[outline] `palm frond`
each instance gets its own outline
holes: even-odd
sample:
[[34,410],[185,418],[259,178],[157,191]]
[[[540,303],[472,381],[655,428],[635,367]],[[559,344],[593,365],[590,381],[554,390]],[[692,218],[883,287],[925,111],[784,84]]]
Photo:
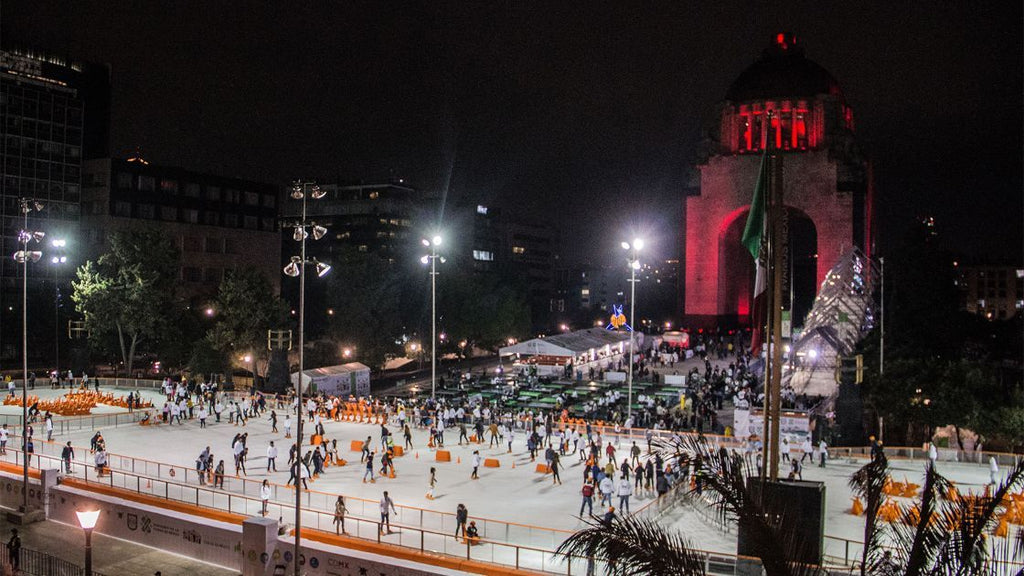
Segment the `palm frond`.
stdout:
[[884,488],[889,475],[889,468],[887,459],[882,455],[855,472],[850,479],[849,484],[855,495],[864,499],[865,503],[864,513],[865,519],[864,542],[861,565],[861,575],[866,576],[869,572],[868,567],[878,567],[882,561],[887,562],[881,544],[880,532],[877,527],[878,514],[884,499]]
[[628,516],[606,524],[593,520],[584,520],[588,527],[576,533],[563,542],[555,552],[564,556],[576,558],[593,558],[607,563],[611,572],[622,576],[661,575],[693,576],[705,574],[705,559],[703,553],[693,549],[690,541],[677,531],[668,530],[648,519]]

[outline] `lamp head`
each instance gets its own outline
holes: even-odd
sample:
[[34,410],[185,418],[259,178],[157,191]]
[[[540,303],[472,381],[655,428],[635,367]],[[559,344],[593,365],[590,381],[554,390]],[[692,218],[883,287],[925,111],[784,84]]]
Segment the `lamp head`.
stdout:
[[442,241],[442,239],[440,235],[437,235],[433,236],[432,241],[433,246],[437,246],[441,245]]
[[89,511],[76,511],[76,515],[81,527],[86,530],[90,530],[94,528],[97,522],[100,512],[99,510],[93,510]]
[[296,256],[292,256],[290,261],[288,265],[285,266],[283,270],[286,275],[290,277],[296,277],[300,274],[299,263],[301,262],[301,258]]
[[623,241],[622,243],[621,241],[621,247],[625,250],[629,250],[631,249],[631,245],[627,242]]
[[331,270],[331,266],[328,264],[320,262],[316,262],[316,272],[318,277],[322,277],[326,275]]
[[429,262],[429,256],[428,256],[425,255],[420,258],[420,262],[423,264],[428,264]]
[[297,241],[301,241],[308,237],[308,233],[305,230],[304,226],[299,225],[295,227],[293,234],[293,240]]
[[326,195],[326,191],[321,189],[318,185],[314,183],[311,190],[311,196],[315,199],[321,199]]
[[322,238],[328,231],[326,227],[319,225],[314,224],[312,228],[314,240],[318,240]]
[[421,242],[424,245],[422,246],[429,247],[430,245],[430,241],[426,239],[422,239]]
[[292,190],[290,194],[291,198],[298,200],[303,199],[304,195],[302,184],[296,181],[293,185]]
[[640,238],[635,238],[633,244],[634,249],[638,250],[642,249],[644,245],[644,241]]

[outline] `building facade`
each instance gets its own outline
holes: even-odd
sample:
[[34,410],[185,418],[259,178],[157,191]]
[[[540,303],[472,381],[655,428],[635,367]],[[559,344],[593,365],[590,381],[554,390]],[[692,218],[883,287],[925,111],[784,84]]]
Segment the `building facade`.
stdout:
[[794,321],[799,325],[827,271],[852,247],[860,247],[869,258],[872,247],[872,196],[870,168],[857,144],[853,113],[835,79],[819,65],[806,58],[794,35],[782,33],[775,36],[760,58],[737,78],[718,107],[699,166],[700,186],[685,199],[684,314],[690,325],[747,324],[751,306],[754,268],[752,258],[740,242],[758,175],[764,148],[783,158],[783,193],[789,225],[789,274],[793,296],[787,307],[794,310]]
[[130,229],[156,230],[173,238],[181,253],[179,296],[197,304],[214,297],[226,272],[238,268],[254,268],[262,272],[277,294],[280,289],[280,234],[278,224],[280,189],[274,185],[195,172],[175,167],[152,165],[139,158],[128,160],[104,158],[85,161],[84,166],[82,241],[91,258],[105,250],[105,237],[110,231]]
[[1001,264],[957,264],[957,285],[960,291],[962,308],[970,313],[979,315],[991,320],[1002,320],[1011,318],[1024,310],[1024,267]]
[[[75,268],[81,262],[75,245],[80,223],[82,159],[108,155],[110,86],[109,69],[103,65],[67,61],[41,53],[26,50],[0,49],[0,120],[3,124],[0,155],[0,311],[3,325],[10,326],[19,321],[23,271],[27,271],[28,297],[33,322],[39,329],[30,336],[30,355],[52,359],[56,351],[54,323],[60,324],[60,306]],[[31,199],[27,230],[45,232],[44,240],[29,247],[44,252],[41,260],[23,267],[10,257],[21,248],[17,233],[26,227],[21,199]],[[0,359],[9,359],[20,355],[20,334],[6,329],[0,336]],[[39,333],[50,334],[44,341],[37,342]]]

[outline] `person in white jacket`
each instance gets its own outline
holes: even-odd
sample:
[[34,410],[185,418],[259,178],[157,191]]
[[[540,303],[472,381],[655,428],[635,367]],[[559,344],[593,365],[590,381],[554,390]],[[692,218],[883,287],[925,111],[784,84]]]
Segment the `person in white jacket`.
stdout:
[[261,512],[262,516],[267,516],[268,502],[272,495],[272,489],[267,479],[264,479],[260,489],[260,498],[262,502],[262,510]]
[[599,489],[602,497],[601,504],[603,506],[610,506],[612,502],[612,496],[615,490],[614,482],[609,476],[605,476],[599,483]]
[[990,472],[990,484],[995,485],[996,483],[997,476],[999,472],[999,467],[996,459],[994,456],[990,456],[989,462]]
[[276,458],[278,454],[278,450],[273,441],[271,441],[268,447],[267,452],[267,472],[273,471],[276,472]]
[[632,485],[623,473],[618,483],[617,490],[619,498],[619,509],[625,513],[629,513],[629,499],[632,494]]

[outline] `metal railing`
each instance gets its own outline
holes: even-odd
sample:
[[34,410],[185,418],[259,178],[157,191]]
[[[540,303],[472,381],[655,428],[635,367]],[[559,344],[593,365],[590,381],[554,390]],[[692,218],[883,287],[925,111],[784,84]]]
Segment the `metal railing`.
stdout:
[[[150,419],[157,417],[154,407],[144,409],[137,409],[132,412],[116,412],[101,414],[62,417],[54,416],[53,420],[55,437],[82,431],[91,431],[103,428],[131,425],[137,425],[145,413],[150,413]],[[0,424],[7,424],[11,430],[20,430],[22,423],[21,415],[7,414],[0,414]],[[45,425],[41,416],[30,424],[36,431],[35,439],[45,438]]]
[[[22,547],[19,554],[19,568],[16,574],[30,576],[85,576],[85,569],[75,563],[64,560],[47,553]],[[4,568],[12,568],[9,553],[4,551]],[[92,570],[93,576],[106,576],[102,573]]]

